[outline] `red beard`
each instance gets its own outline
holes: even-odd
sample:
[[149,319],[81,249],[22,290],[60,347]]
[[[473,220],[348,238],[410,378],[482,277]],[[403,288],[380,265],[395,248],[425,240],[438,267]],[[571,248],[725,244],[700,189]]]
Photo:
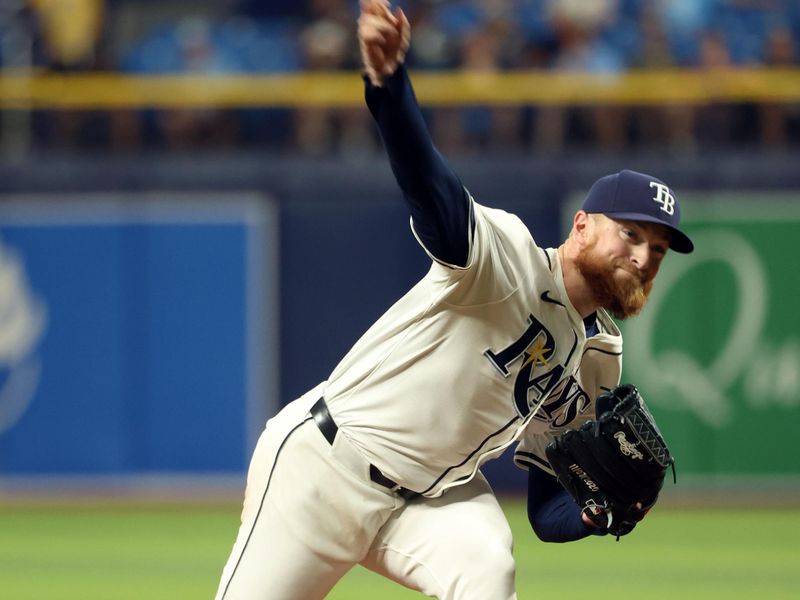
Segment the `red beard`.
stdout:
[[[646,303],[653,285],[653,279],[645,279],[637,272],[627,269],[619,259],[608,262],[590,252],[595,244],[580,250],[576,258],[575,263],[579,271],[587,282],[597,303],[618,319],[625,319],[639,313]],[[619,268],[628,271],[628,276],[620,273]]]

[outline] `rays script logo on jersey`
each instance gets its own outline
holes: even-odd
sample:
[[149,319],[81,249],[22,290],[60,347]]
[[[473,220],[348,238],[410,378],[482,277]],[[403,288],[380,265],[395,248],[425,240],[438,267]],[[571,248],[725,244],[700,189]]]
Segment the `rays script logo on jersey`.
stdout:
[[497,353],[488,349],[483,353],[504,377],[512,376],[512,369],[517,369],[513,392],[514,402],[518,413],[524,418],[546,397],[535,417],[550,422],[555,426],[561,427],[569,423],[589,405],[589,397],[578,384],[573,375],[564,377],[565,370],[564,366],[555,362],[556,350],[556,342],[554,336],[534,316],[528,315],[529,325],[525,331],[516,341]]

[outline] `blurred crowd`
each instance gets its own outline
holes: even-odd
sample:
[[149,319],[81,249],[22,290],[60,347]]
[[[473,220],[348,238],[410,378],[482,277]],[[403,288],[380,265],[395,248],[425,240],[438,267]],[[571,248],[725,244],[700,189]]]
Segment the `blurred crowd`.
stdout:
[[[800,0],[407,0],[400,3],[412,23],[412,45],[407,61],[413,69],[528,70],[582,71],[613,75],[630,69],[675,67],[718,69],[739,66],[796,66],[800,57]],[[359,0],[165,0],[3,0],[0,10],[0,63],[3,67],[63,71],[117,71],[130,74],[215,73],[256,74],[360,68],[355,29]],[[800,105],[781,103],[729,103],[717,105],[645,107],[583,106],[457,107],[427,111],[436,141],[447,152],[548,151],[576,148],[620,150],[659,147],[687,153],[705,147],[736,145],[783,147],[800,143]],[[364,109],[279,108],[235,110],[36,111],[31,125],[36,146],[132,150],[156,148],[261,147],[310,154],[351,154],[375,152],[378,146],[374,130]]]

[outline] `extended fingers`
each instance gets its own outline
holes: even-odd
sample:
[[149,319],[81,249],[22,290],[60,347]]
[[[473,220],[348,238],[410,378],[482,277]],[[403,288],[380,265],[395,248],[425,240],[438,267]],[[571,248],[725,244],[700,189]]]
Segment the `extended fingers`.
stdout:
[[410,25],[408,20],[404,12],[401,8],[397,7],[392,15],[398,25],[401,31],[405,29],[410,30]]
[[408,20],[402,10],[397,8],[392,12],[389,0],[360,0],[361,13],[358,19],[358,37],[362,58],[367,75],[374,85],[380,86],[384,76],[391,75],[404,60],[410,41],[410,26]]
[[359,37],[366,42],[371,42],[384,43],[388,37],[394,34],[397,29],[394,23],[388,21],[385,17],[368,14],[363,14],[359,17],[358,24],[358,29]]
[[393,22],[395,18],[390,9],[390,4],[388,0],[360,0],[361,14],[369,14],[375,16],[382,16]]

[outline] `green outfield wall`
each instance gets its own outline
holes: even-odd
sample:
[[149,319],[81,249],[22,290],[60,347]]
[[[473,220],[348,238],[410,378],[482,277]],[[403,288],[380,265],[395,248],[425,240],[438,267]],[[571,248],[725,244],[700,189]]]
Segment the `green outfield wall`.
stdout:
[[800,194],[731,193],[681,195],[685,228],[696,244],[696,252],[687,256],[670,253],[663,264],[648,305],[643,314],[624,324],[625,348],[624,379],[639,384],[676,455],[679,472],[708,476],[779,476],[793,479],[800,476],[800,458],[796,434],[800,422],[800,269],[797,258],[800,239]]

